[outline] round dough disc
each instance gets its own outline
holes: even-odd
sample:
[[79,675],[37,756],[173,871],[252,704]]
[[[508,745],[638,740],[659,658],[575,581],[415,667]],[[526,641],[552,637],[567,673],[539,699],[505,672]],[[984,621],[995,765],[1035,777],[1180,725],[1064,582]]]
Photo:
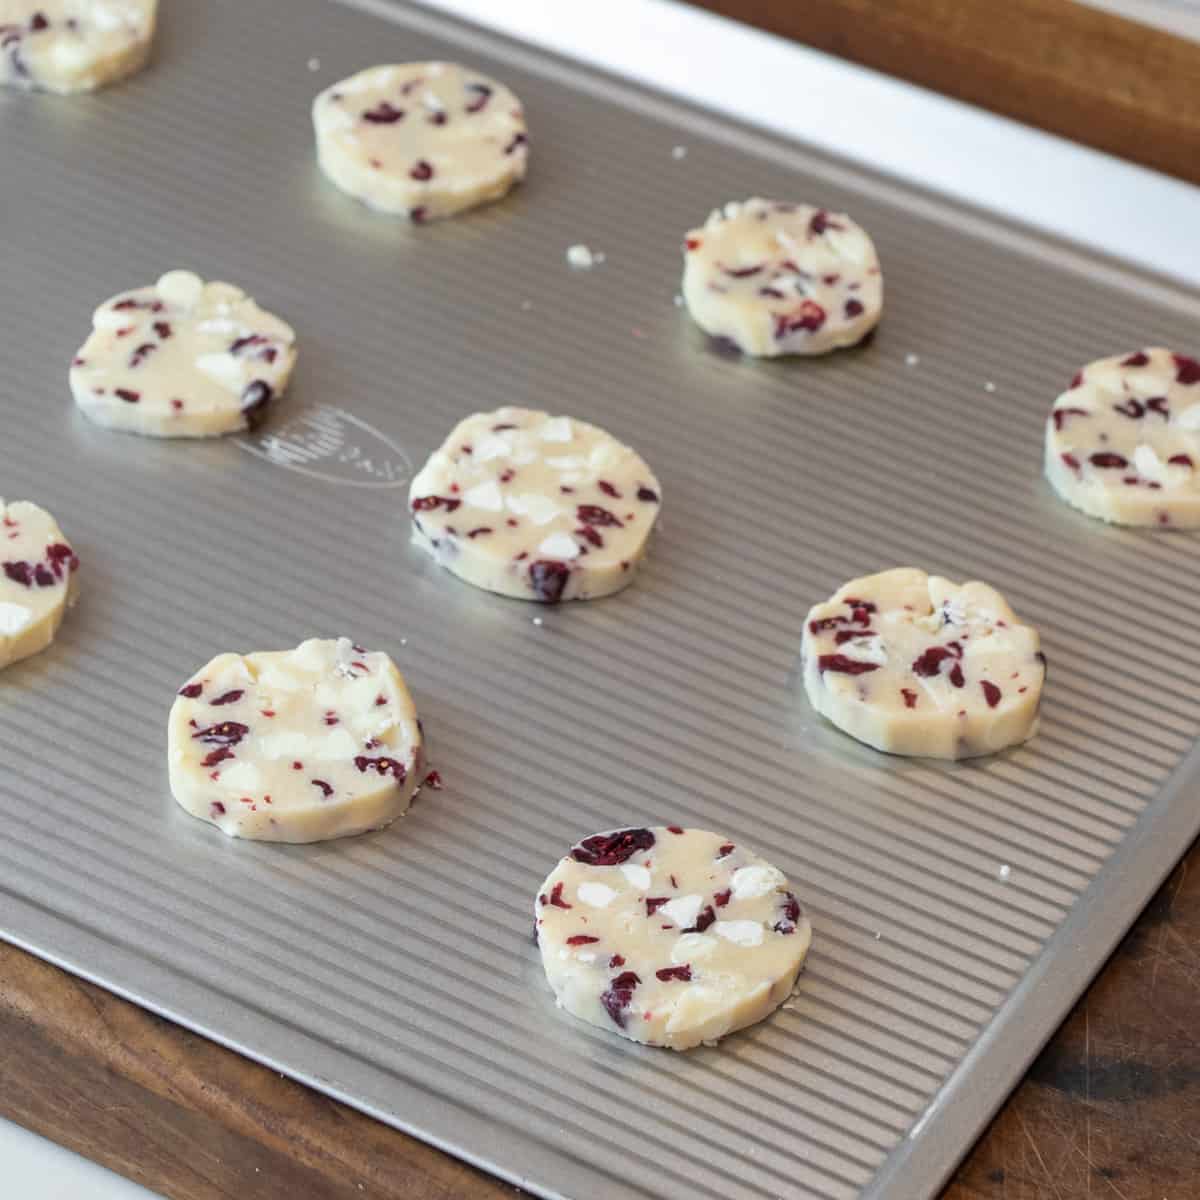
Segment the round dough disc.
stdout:
[[801,653],[805,689],[814,708],[843,731],[877,749],[895,754],[952,759],[988,754],[1025,741],[1035,733],[1046,666],[1036,629],[1020,622],[1002,596],[987,584],[971,582],[960,585],[915,568],[898,568],[848,582],[830,600],[811,609],[805,623]]
[[155,31],[157,0],[0,0],[0,83],[66,94],[92,91],[137,72],[146,62]]
[[52,516],[36,505],[25,501],[9,503],[0,500],[0,668],[41,651],[53,640],[66,610],[76,599],[78,559]]
[[714,210],[703,227],[689,232],[685,238],[682,292],[692,319],[710,335],[730,340],[744,353],[757,356],[817,355],[859,343],[881,320],[884,282],[875,248],[868,234],[847,216],[808,205],[753,198]]
[[331,86],[316,97],[313,108],[318,158],[322,170],[338,188],[375,209],[421,222],[446,217],[504,196],[526,173],[529,141],[521,105],[510,89],[470,68],[442,61],[372,67]]
[[385,653],[370,653],[344,639],[310,639],[291,651],[218,655],[179,691],[168,720],[169,781],[175,798],[188,813],[212,823],[232,837],[305,844],[382,828],[406,811],[421,781],[422,737],[412,701],[400,672]]
[[263,310],[239,289],[227,283],[206,283],[189,271],[175,270],[163,275],[157,284],[117,295],[104,302],[93,314],[93,331],[73,361],[68,380],[77,405],[89,419],[107,428],[157,437],[207,437],[245,429],[260,417],[267,405],[284,391],[296,360],[295,334],[287,324]]
[[811,927],[784,874],[745,848],[714,832],[671,826],[597,834],[577,844],[546,879],[535,901],[535,929],[547,979],[561,1007],[580,1019],[639,1042],[681,1050],[712,1041],[765,1018],[792,993],[811,941]]
[[1092,362],[1077,374],[1069,389],[1056,399],[1045,430],[1045,473],[1063,501],[1094,517],[1120,525],[1189,529],[1200,528],[1200,361],[1162,348],[1151,348]]
[[462,420],[413,481],[409,496],[415,528],[414,540],[454,574],[475,586],[508,596],[547,603],[604,596],[624,588],[633,578],[659,511],[662,489],[641,456],[601,429],[567,417],[552,417],[544,412],[508,407]]

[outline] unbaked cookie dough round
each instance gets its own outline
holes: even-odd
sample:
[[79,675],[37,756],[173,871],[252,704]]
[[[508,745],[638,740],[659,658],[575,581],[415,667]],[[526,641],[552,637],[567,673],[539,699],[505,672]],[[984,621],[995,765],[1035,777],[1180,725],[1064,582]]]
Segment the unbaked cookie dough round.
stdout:
[[52,516],[37,505],[23,501],[7,503],[0,499],[0,668],[39,652],[48,646],[54,638],[67,608],[74,602],[77,592],[76,574],[78,559]]
[[1162,348],[1150,348],[1093,362],[1077,373],[1068,390],[1056,399],[1045,430],[1045,473],[1061,499],[1089,515],[1119,525],[1185,529],[1200,528],[1200,361]]
[[218,655],[179,690],[167,723],[169,776],[174,797],[189,814],[212,823],[232,837],[305,844],[383,828],[407,810],[418,787],[423,760],[422,733],[404,679],[388,655],[369,651],[344,639],[310,639],[291,651]]
[[89,419],[107,428],[157,437],[209,437],[245,429],[259,419],[269,403],[285,390],[296,359],[295,334],[287,324],[263,310],[237,287],[221,282],[206,283],[190,271],[174,270],[163,275],[155,285],[120,294],[104,302],[93,314],[93,331],[73,361],[68,378],[77,405]]
[[0,83],[65,94],[92,91],[137,72],[146,62],[155,31],[157,0],[0,0]]
[[320,168],[338,188],[377,210],[423,222],[449,216],[504,196],[526,173],[529,145],[521,104],[509,88],[467,67],[443,61],[372,67],[331,86],[316,97],[312,110]]
[[461,421],[412,482],[409,499],[415,529],[414,540],[452,573],[475,586],[507,596],[547,603],[607,596],[631,583],[661,506],[661,487],[642,457],[603,430],[575,419],[507,406],[490,413],[478,413]]
[[811,927],[785,875],[749,850],[714,832],[672,826],[620,830],[583,839],[552,871],[535,899],[535,931],[547,979],[561,1007],[576,1017],[638,1042],[682,1050],[713,1041],[765,1018],[792,993],[811,941]]
[[743,353],[756,356],[817,355],[859,343],[877,324],[882,314],[883,280],[875,247],[866,232],[847,216],[809,205],[754,198],[714,210],[703,227],[689,232],[685,237],[682,292],[691,316],[707,334],[732,341]]
[[801,653],[805,689],[814,708],[843,731],[877,749],[895,754],[953,759],[989,754],[1025,741],[1035,734],[1046,667],[1037,630],[1021,622],[998,591],[980,582],[958,584],[915,568],[898,568],[848,582],[830,600],[811,608],[805,623]]

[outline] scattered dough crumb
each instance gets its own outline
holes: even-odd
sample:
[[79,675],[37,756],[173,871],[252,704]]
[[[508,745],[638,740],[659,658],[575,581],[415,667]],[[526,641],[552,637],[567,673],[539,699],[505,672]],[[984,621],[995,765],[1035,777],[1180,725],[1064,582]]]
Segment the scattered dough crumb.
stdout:
[[686,146],[680,145],[675,145],[672,150],[672,157],[676,160],[681,160],[686,158],[688,152]]
[[573,244],[566,252],[567,260],[572,267],[587,269],[591,268],[598,260],[589,247],[583,244]]
[[539,617],[532,618],[532,623],[534,626],[541,627],[543,624],[543,618]]
[[307,66],[309,71],[315,72],[320,69],[320,59],[316,57],[313,57],[308,60]]
[[1011,875],[1011,867],[1007,864],[1002,864],[997,872],[1000,879],[1005,880],[1009,879]]
[[918,365],[920,361],[919,355],[909,352],[905,358],[905,364],[910,367]]
[[995,393],[997,389],[995,383],[991,381],[986,381],[984,384],[984,390],[989,393]]

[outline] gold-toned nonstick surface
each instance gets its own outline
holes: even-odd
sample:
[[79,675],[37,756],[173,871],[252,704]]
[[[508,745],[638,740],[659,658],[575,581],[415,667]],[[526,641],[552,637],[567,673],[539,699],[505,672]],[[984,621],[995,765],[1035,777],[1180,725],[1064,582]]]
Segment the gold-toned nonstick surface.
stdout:
[[[1194,603],[1198,538],[1107,529],[1057,503],[1040,477],[1041,428],[1051,400],[1082,362],[1148,343],[1195,349],[1198,297],[891,182],[397,3],[345,7],[316,0],[200,0],[167,6],[152,69],[91,98],[0,95],[0,211],[3,223],[0,494],[36,500],[55,514],[83,558],[82,598],[53,647],[0,679],[0,934],[547,1197],[920,1198],[934,1190],[1197,829],[1200,619]],[[720,1046],[682,1055],[638,1047],[556,1012],[530,939],[533,890],[573,840],[602,828],[675,822],[718,829],[766,854],[794,879],[817,931],[799,995],[771,1019]],[[280,648],[340,633],[395,655],[413,690],[445,785],[385,833],[296,849],[231,842],[175,808],[165,780],[165,717],[177,686],[218,651]],[[409,545],[406,480],[463,414],[510,403],[568,413],[601,425],[645,455],[664,485],[664,514],[646,567],[633,586],[610,600],[547,610],[473,591]],[[994,583],[1041,631],[1050,666],[1041,735],[1018,751],[958,765],[890,759],[851,742],[811,714],[795,671],[803,614],[853,575],[902,564]],[[153,442],[89,427],[70,404],[65,370],[99,300],[178,265],[238,283],[297,328],[301,355],[293,386],[260,434],[200,444]],[[308,105],[319,88],[374,62],[462,58],[515,87],[533,130],[531,178],[503,204],[419,229],[371,214],[325,182],[313,161]],[[873,233],[886,269],[888,314],[870,345],[814,362],[751,363],[713,348],[675,304],[682,234],[718,203],[757,193],[846,208]],[[564,251],[580,241],[606,256],[592,271],[570,270]]]

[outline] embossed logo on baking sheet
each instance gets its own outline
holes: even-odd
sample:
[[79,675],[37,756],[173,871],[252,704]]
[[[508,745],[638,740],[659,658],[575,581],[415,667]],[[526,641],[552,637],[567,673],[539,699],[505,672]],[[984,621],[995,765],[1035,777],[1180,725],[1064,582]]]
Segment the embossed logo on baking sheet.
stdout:
[[237,439],[238,446],[276,465],[331,482],[353,486],[400,487],[408,484],[413,474],[412,464],[407,455],[394,441],[356,416],[333,406],[318,405],[291,418],[278,428]]

